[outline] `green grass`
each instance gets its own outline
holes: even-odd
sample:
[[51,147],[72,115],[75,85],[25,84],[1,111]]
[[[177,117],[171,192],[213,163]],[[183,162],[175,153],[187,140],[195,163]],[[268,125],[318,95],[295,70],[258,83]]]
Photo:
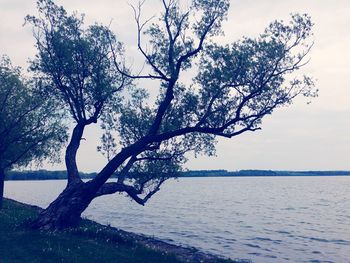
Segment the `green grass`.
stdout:
[[77,229],[73,229],[59,232],[51,232],[38,231],[29,229],[25,226],[25,222],[37,215],[37,209],[8,200],[4,200],[4,206],[0,213],[0,262],[8,263],[17,262],[85,262],[108,262],[129,263],[133,262],[137,263],[154,262],[180,262],[172,255],[164,255],[159,252],[153,251],[115,234],[110,230],[90,221],[86,221],[82,222],[82,226]]
[[[0,262],[5,263],[24,262],[28,263],[35,262],[82,262],[86,263],[91,262],[144,263],[150,262],[155,263],[168,262],[166,263],[179,262],[173,254],[167,254],[152,250],[144,246],[139,244],[108,227],[100,225],[88,220],[83,220],[79,228],[56,232],[50,232],[33,230],[28,228],[25,223],[37,215],[38,210],[33,207],[5,199],[3,208],[0,212]],[[221,262],[232,262],[230,261],[220,261]]]

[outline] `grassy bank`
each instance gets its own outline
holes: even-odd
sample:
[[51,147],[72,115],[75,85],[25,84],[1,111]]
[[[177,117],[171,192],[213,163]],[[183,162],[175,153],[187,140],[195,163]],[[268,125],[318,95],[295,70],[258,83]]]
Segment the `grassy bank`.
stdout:
[[[146,262],[159,263],[165,262],[170,263],[175,262],[199,262],[203,260],[199,256],[196,261],[196,254],[194,257],[179,257],[179,251],[176,251],[176,246],[170,245],[160,241],[153,240],[109,227],[101,225],[89,220],[83,220],[80,228],[57,232],[47,232],[31,230],[25,226],[25,222],[29,219],[35,217],[38,212],[38,208],[16,202],[11,200],[5,199],[3,208],[0,212],[0,262],[28,262],[82,262],[86,263],[91,262],[146,263]],[[204,262],[234,262],[225,260],[215,259],[209,257],[208,261],[204,258]],[[184,253],[194,253],[188,250],[184,249]]]

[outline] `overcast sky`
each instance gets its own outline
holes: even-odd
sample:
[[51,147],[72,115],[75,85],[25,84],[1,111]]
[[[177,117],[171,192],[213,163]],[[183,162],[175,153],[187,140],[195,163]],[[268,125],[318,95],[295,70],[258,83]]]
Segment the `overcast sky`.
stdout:
[[[191,158],[186,167],[193,169],[225,169],[229,170],[250,169],[297,170],[350,170],[350,89],[349,85],[350,69],[350,1],[346,0],[242,0],[232,0],[228,20],[224,25],[225,37],[220,40],[228,44],[244,36],[257,36],[273,19],[288,19],[289,14],[297,12],[310,14],[314,23],[314,47],[311,53],[311,61],[303,71],[315,77],[320,96],[307,105],[304,99],[300,98],[287,108],[280,108],[264,120],[261,131],[241,135],[232,139],[220,139],[217,148],[217,157],[205,157]],[[30,27],[23,25],[25,14],[36,14],[35,0],[0,0],[0,54],[8,54],[15,65],[27,67],[26,61],[36,53]],[[138,58],[134,58],[136,50],[135,44],[136,36],[135,27],[132,17],[132,12],[128,3],[134,1],[116,0],[61,0],[56,2],[62,4],[69,12],[76,10],[81,13],[85,13],[87,23],[99,22],[105,24],[110,24],[120,41],[125,43],[131,61],[137,64]],[[97,127],[87,128],[78,159],[79,166],[82,171],[99,171],[105,163],[105,159],[95,151],[100,134]],[[146,0],[144,16],[151,16],[160,6],[160,0]],[[64,164],[53,166],[45,164],[45,169],[64,169]]]

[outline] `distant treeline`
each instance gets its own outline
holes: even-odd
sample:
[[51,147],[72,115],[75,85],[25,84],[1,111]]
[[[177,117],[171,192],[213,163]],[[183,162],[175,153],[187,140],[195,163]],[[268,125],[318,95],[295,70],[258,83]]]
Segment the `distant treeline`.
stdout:
[[[216,170],[193,170],[180,173],[178,177],[231,177],[238,176],[236,177],[261,176],[345,176],[350,175],[350,171],[283,171],[261,170],[242,170],[238,171]],[[44,180],[63,179],[67,179],[67,175],[66,171],[57,171],[39,170],[34,171],[12,171],[8,172],[6,176],[6,180]],[[80,173],[82,179],[90,179],[96,176],[96,173]]]
[[[34,171],[11,171],[6,174],[6,176],[5,180],[43,180],[62,179],[67,179],[67,172],[65,171],[55,171],[41,170],[38,170]],[[92,178],[97,174],[95,173],[80,173],[81,177],[81,178],[86,179]]]
[[214,177],[247,176],[341,176],[350,175],[350,171],[284,171],[262,170],[241,170],[237,171],[217,170],[196,170],[192,171],[188,171],[182,173],[181,177]]

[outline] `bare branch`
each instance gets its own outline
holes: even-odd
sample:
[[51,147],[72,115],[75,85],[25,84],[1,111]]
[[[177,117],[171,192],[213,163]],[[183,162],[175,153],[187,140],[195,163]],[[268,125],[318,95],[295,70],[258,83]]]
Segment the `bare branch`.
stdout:
[[113,58],[113,62],[115,67],[118,72],[124,76],[129,78],[132,79],[156,79],[165,80],[167,81],[169,79],[162,77],[164,76],[158,75],[151,75],[153,74],[145,75],[140,75],[142,74],[136,75],[132,75],[128,73],[127,74],[127,70],[125,70],[125,65],[123,70],[119,65],[117,60],[117,56],[111,45],[111,49]]
[[151,58],[142,47],[141,42],[141,34],[144,27],[153,17],[147,20],[143,23],[141,23],[141,17],[140,19],[141,13],[141,8],[144,2],[139,2],[139,4],[137,9],[133,6],[131,5],[132,8],[134,13],[134,17],[137,27],[137,45],[139,50],[149,64],[158,75],[159,76],[164,80],[169,81],[169,79],[166,75],[166,74],[161,71],[154,63]]

